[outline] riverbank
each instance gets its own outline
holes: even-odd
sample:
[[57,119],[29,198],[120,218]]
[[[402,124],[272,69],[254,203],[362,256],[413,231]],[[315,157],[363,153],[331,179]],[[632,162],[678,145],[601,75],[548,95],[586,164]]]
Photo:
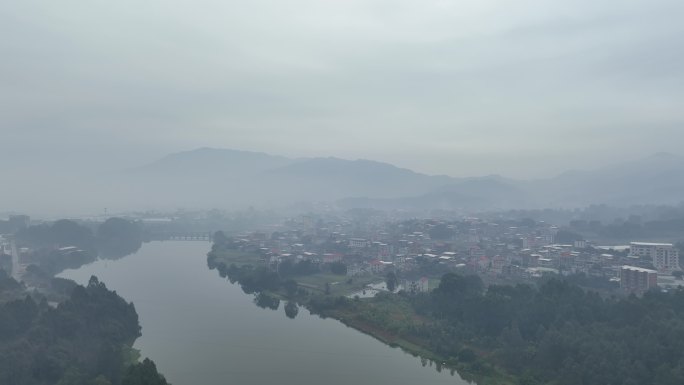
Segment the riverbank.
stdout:
[[44,384],[77,384],[81,385],[110,384],[134,385],[153,378],[161,385],[167,382],[155,371],[146,371],[144,379],[138,372],[142,365],[154,365],[150,360],[139,363],[139,354],[133,347],[134,341],[141,335],[138,315],[133,305],[108,288],[95,277],[91,277],[85,286],[74,284],[67,298],[57,305],[51,305],[41,293],[29,289],[9,276],[4,271],[0,271],[0,299],[5,291],[20,292],[24,298],[0,303],[0,359],[0,383],[33,385]]
[[481,385],[509,385],[517,383],[514,378],[495,366],[491,353],[481,348],[476,349],[463,344],[458,351],[471,353],[458,356],[441,354],[431,349],[430,337],[421,333],[438,333],[441,326],[440,320],[417,314],[408,296],[384,292],[372,298],[359,298],[352,295],[371,284],[383,280],[377,276],[355,277],[349,282],[342,276],[319,272],[311,274],[282,277],[274,268],[256,254],[230,251],[218,253],[209,253],[207,259],[208,266],[233,283],[238,283],[246,294],[257,294],[257,305],[273,304],[273,300],[296,302],[313,313],[338,320],[344,324],[393,347],[397,347],[414,356],[420,357],[425,365],[434,363],[437,370],[457,371],[469,381],[474,381]]
[[[333,296],[352,296],[369,288],[369,285],[377,284],[383,281],[382,277],[367,274],[350,277],[344,274],[335,274],[329,271],[315,271],[304,274],[292,275],[298,286],[312,294],[327,294]],[[274,266],[261,256],[255,253],[243,252],[235,250],[223,250],[219,253],[209,253],[207,261],[210,267],[214,267],[221,271],[227,271],[228,267],[234,265],[239,268],[249,266],[253,268],[266,267],[278,272],[278,267]]]
[[418,336],[422,329],[440,329],[440,321],[417,314],[406,299],[398,294],[381,293],[378,297],[358,299],[350,301],[334,301],[335,307],[327,309],[318,309],[315,300],[305,304],[309,310],[322,316],[335,319],[346,325],[372,337],[383,343],[400,349],[422,360],[424,365],[434,365],[438,371],[445,370],[458,373],[463,379],[482,385],[510,385],[517,384],[516,379],[499,368],[493,362],[491,352],[465,345],[462,351],[469,351],[478,352],[469,357],[464,357],[464,361],[457,358],[444,356],[430,349],[430,343],[429,338]]

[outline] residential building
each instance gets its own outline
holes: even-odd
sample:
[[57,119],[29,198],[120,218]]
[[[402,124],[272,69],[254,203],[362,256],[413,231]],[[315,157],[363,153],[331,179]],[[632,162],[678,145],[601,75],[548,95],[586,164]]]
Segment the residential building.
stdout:
[[627,292],[638,294],[642,294],[652,288],[657,287],[657,271],[627,265],[623,265],[620,271],[620,285],[621,289]]
[[670,243],[658,243],[630,242],[630,255],[651,260],[654,267],[661,273],[671,273],[672,271],[680,269],[679,260],[679,254],[677,249]]
[[362,249],[367,247],[369,242],[365,239],[357,238],[351,238],[349,241],[349,246],[353,248],[358,248]]
[[574,241],[574,248],[579,249],[583,249],[587,247],[587,243],[586,240],[578,240]]

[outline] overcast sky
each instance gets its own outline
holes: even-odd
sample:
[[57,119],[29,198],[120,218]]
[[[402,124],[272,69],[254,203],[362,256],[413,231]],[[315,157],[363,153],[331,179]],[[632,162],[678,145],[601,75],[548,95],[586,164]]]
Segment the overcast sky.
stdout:
[[351,0],[257,0],[241,1],[219,0],[64,0],[56,1],[10,0],[0,2],[0,161],[44,166],[65,163],[114,168],[146,163],[168,153],[206,146],[260,151],[289,156],[334,156],[385,161],[423,172],[459,176],[489,174],[523,177],[548,176],[570,168],[589,168],[664,151],[679,153],[684,137],[684,0],[563,0],[457,0],[453,1]]

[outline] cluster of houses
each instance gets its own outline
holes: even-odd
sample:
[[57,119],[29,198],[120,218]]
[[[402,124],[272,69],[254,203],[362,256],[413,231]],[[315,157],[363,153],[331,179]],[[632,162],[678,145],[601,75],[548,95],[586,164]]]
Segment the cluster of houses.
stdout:
[[[275,265],[285,260],[307,260],[320,264],[344,262],[349,276],[368,274],[384,275],[390,270],[407,279],[404,285],[427,291],[426,276],[437,277],[447,271],[459,271],[478,274],[489,282],[505,281],[520,282],[538,279],[548,274],[568,275],[581,273],[596,279],[615,282],[615,286],[624,281],[621,287],[626,291],[640,293],[658,284],[666,286],[673,272],[679,271],[678,251],[673,245],[635,242],[625,246],[604,247],[591,244],[584,240],[576,240],[570,244],[556,243],[557,227],[541,222],[519,226],[507,226],[474,218],[468,218],[457,222],[443,222],[432,220],[417,220],[398,222],[373,222],[292,220],[270,231],[243,234],[237,237],[240,247],[259,252],[264,263]],[[634,271],[654,275],[643,279],[633,279]]]

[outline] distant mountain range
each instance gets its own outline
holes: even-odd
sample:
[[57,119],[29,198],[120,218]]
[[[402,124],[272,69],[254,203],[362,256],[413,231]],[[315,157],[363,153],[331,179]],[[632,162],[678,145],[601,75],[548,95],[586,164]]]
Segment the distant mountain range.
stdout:
[[298,202],[319,201],[333,202],[342,207],[368,207],[379,208],[484,210],[493,209],[561,207],[571,208],[604,203],[615,205],[650,204],[674,204],[684,200],[684,157],[670,154],[659,154],[640,160],[590,171],[569,171],[556,177],[530,181],[515,180],[496,176],[465,178],[426,175],[385,163],[368,160],[347,160],[336,158],[290,158],[263,153],[223,149],[202,148],[169,155],[151,164],[126,171],[117,177],[116,181],[133,187],[128,191],[143,202],[147,199],[158,204],[179,207],[208,207],[281,206]]

